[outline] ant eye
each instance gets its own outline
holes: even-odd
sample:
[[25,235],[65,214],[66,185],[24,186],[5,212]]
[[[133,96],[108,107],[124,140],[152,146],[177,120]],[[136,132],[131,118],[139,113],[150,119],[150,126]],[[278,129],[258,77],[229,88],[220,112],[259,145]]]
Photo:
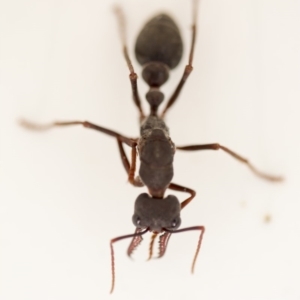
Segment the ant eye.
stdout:
[[132,218],[132,223],[133,221],[134,226],[139,227],[141,226],[141,219],[138,215],[134,214]]
[[178,228],[180,226],[181,222],[181,221],[180,217],[176,217],[178,218],[173,219],[171,223],[169,228],[170,230],[174,230]]

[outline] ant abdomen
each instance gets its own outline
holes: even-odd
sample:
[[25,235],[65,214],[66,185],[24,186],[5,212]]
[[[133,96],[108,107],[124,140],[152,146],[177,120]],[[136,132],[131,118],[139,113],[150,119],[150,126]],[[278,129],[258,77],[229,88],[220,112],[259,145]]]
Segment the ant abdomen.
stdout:
[[165,14],[159,14],[146,23],[137,38],[135,49],[135,54],[138,61],[142,66],[151,62],[160,62],[168,66],[169,69],[173,69],[177,66],[181,59],[183,51],[183,44],[181,36],[178,27],[171,17]]
[[145,81],[148,85],[150,89],[146,95],[147,100],[150,105],[151,111],[151,115],[156,115],[159,106],[164,98],[163,93],[159,91],[159,87],[167,81],[169,77],[169,70],[174,68],[177,66],[181,59],[183,51],[183,45],[178,26],[176,24],[167,14],[159,14],[146,23],[138,36],[135,47],[135,54],[138,61],[143,67],[142,76]]

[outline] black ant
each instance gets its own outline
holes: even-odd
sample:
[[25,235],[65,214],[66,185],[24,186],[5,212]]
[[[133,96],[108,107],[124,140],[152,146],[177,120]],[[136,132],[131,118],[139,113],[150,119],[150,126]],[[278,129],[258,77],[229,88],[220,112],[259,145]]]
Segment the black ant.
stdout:
[[[112,280],[111,293],[113,292],[115,281],[115,269],[113,243],[123,239],[133,238],[126,253],[130,256],[135,248],[141,243],[143,234],[149,231],[153,233],[150,245],[149,260],[152,256],[154,240],[160,233],[158,258],[164,255],[171,234],[193,230],[200,230],[200,236],[192,264],[192,272],[193,272],[205,230],[205,226],[195,226],[182,229],[178,229],[181,223],[180,214],[181,210],[190,203],[196,194],[194,190],[171,182],[173,177],[173,161],[175,150],[193,151],[200,150],[222,150],[246,165],[259,177],[272,181],[279,181],[283,178],[265,174],[259,171],[246,159],[218,143],[183,146],[175,146],[169,135],[169,130],[164,121],[164,117],[169,108],[174,104],[193,68],[192,64],[195,44],[197,25],[196,27],[198,1],[194,0],[193,7],[192,37],[188,63],[185,68],[183,75],[174,92],[159,116],[158,109],[164,98],[164,94],[160,91],[160,87],[168,80],[170,71],[178,65],[182,57],[183,45],[179,29],[173,19],[166,14],[159,14],[146,23],[137,38],[135,46],[136,59],[143,68],[141,75],[150,88],[145,97],[150,106],[150,113],[147,117],[143,111],[138,91],[137,82],[137,77],[128,54],[125,38],[125,23],[123,14],[120,8],[115,8],[115,12],[118,18],[124,55],[130,72],[129,76],[131,84],[134,102],[138,110],[141,125],[139,138],[129,138],[109,129],[84,121],[56,122],[46,125],[37,125],[22,119],[21,124],[30,129],[45,130],[60,126],[81,125],[87,128],[96,130],[116,138],[122,162],[128,176],[129,182],[136,187],[147,186],[149,194],[143,193],[138,196],[135,202],[134,214],[132,218],[133,223],[136,227],[135,233],[114,238],[110,242],[112,266]],[[165,195],[167,189],[189,193],[189,197],[180,203],[177,197],[173,195]],[[129,161],[123,147],[124,143],[131,148],[131,164]],[[135,176],[137,152],[140,158],[139,176]]]

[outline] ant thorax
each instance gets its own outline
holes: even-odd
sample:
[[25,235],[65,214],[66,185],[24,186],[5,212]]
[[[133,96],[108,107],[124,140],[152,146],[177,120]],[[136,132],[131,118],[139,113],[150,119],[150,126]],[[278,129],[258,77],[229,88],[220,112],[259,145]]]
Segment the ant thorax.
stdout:
[[175,147],[169,136],[169,131],[166,125],[162,119],[156,116],[149,116],[144,122],[141,127],[141,136],[138,142],[138,149],[141,163],[139,173],[139,175],[142,181],[148,188],[149,192],[153,197],[162,198],[173,177],[173,160],[175,149]]

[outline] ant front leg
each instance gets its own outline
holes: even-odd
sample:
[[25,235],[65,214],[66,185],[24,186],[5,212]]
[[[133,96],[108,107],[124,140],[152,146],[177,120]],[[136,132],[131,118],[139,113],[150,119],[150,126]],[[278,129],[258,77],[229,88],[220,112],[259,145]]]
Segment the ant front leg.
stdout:
[[195,197],[196,193],[195,191],[189,188],[178,185],[174,183],[169,183],[171,184],[167,187],[170,189],[181,192],[186,192],[190,194],[190,197],[189,197],[181,203],[181,210],[192,201],[193,198]]
[[236,159],[243,163],[247,165],[252,172],[256,175],[266,180],[277,182],[284,180],[283,179],[283,178],[279,176],[275,176],[264,173],[255,168],[247,159],[234,152],[228,148],[217,143],[213,143],[215,144],[192,145],[180,147],[175,147],[179,150],[189,151],[206,150],[222,150]]

